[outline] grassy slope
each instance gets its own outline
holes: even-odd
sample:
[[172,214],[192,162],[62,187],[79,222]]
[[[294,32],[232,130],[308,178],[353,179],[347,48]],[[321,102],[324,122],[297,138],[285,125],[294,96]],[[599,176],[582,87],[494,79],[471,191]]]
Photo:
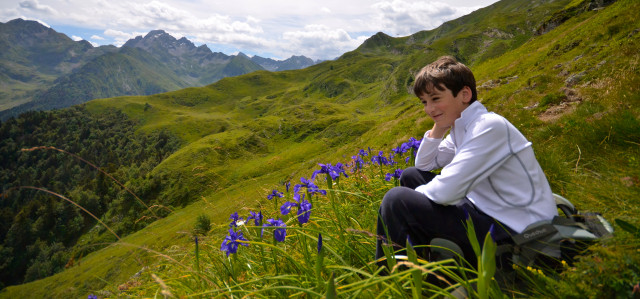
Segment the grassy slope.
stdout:
[[[141,132],[165,127],[182,137],[187,145],[160,165],[155,171],[174,173],[205,199],[178,211],[121,241],[166,253],[177,253],[190,242],[189,230],[198,214],[210,214],[215,225],[225,226],[229,214],[235,211],[264,204],[266,194],[284,180],[308,176],[318,163],[344,162],[359,148],[369,146],[386,151],[410,137],[419,137],[431,124],[412,97],[398,91],[398,70],[423,59],[410,57],[405,60],[396,56],[350,53],[339,60],[325,63],[300,71],[272,73],[262,72],[226,79],[205,88],[195,88],[148,97],[131,97],[94,101],[88,106],[98,113],[105,107],[116,106],[142,121]],[[489,108],[506,116],[532,140],[538,156],[556,192],[568,196],[579,208],[601,211],[609,219],[620,217],[637,223],[639,185],[637,181],[640,149],[638,52],[639,4],[633,1],[620,1],[603,10],[588,12],[570,20],[555,30],[533,39],[517,49],[497,58],[471,65],[480,85],[491,80],[497,82],[493,88],[480,90],[479,97]],[[84,295],[102,288],[115,292],[117,287],[145,265],[153,264],[158,255],[117,242],[112,246],[83,258],[75,267],[49,278],[23,285],[7,288],[0,296],[5,297]],[[541,105],[544,95],[565,93],[567,87],[581,99],[568,98],[562,103]],[[569,107],[548,120],[540,120],[562,105]],[[567,86],[566,80],[577,73],[583,76],[573,85]],[[215,242],[222,237],[217,234],[210,242]],[[385,85],[377,81],[384,77]]]

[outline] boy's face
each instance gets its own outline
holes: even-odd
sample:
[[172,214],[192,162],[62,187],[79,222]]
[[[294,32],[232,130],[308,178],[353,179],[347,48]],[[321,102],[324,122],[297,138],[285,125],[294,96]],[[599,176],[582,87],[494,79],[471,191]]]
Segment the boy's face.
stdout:
[[465,110],[469,105],[471,97],[471,90],[467,85],[454,97],[451,90],[443,86],[444,90],[433,87],[429,93],[424,93],[419,97],[424,107],[425,113],[432,118],[438,127],[447,128],[452,127],[456,119],[460,117],[463,110]]

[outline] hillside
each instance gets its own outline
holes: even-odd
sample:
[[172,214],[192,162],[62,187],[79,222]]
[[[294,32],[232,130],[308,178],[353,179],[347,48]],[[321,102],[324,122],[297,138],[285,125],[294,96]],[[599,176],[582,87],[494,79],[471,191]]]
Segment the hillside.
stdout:
[[[219,249],[232,212],[272,206],[265,196],[288,181],[295,183],[299,177],[307,177],[322,163],[349,162],[351,156],[362,148],[388,152],[411,137],[419,138],[432,124],[409,91],[415,71],[440,55],[451,54],[471,66],[478,82],[480,99],[489,109],[505,116],[530,139],[554,191],[570,199],[581,209],[601,212],[609,221],[618,218],[638,224],[640,186],[637,157],[640,152],[640,77],[638,73],[640,26],[637,1],[624,0],[598,5],[598,1],[500,1],[499,2],[432,30],[401,38],[393,38],[383,33],[374,35],[356,50],[345,54],[335,61],[328,61],[300,70],[276,72],[259,71],[221,80],[205,87],[184,89],[150,96],[132,96],[95,100],[86,104],[86,110],[95,117],[114,108],[136,121],[137,134],[148,135],[160,129],[180,140],[180,148],[151,168],[141,180],[163,179],[144,201],[170,207],[174,212],[105,248],[77,259],[75,265],[51,277],[3,289],[0,297],[13,298],[37,294],[55,296],[84,296],[94,293],[104,296],[153,296],[155,283],[152,273],[180,281],[175,269],[191,262],[193,246],[190,231],[198,214],[211,216],[213,227],[210,237],[201,240],[210,260],[222,259]],[[570,283],[578,276],[581,285],[572,285],[575,292],[591,291],[595,297],[636,283],[640,273],[629,253],[640,247],[629,234],[619,231],[610,243],[564,277]],[[365,216],[353,213],[351,224],[356,229],[372,231],[370,210]],[[375,207],[382,189],[365,190],[374,195],[361,205]],[[85,242],[110,234],[96,225],[95,232],[84,235]],[[144,189],[134,176],[130,184]],[[197,293],[183,289],[185,296]],[[122,203],[133,198],[121,197]]]
[[[62,34],[35,21],[16,19],[0,25],[0,83],[4,87],[0,94],[0,121],[27,111],[56,109],[67,107],[94,99],[128,95],[147,95],[175,90],[192,86],[203,86],[217,81],[224,77],[235,76],[265,69],[259,63],[255,63],[245,55],[227,55],[218,52],[214,53],[205,44],[197,47],[186,38],[177,39],[162,30],[153,30],[146,35],[130,39],[120,48],[109,46],[94,47],[86,41],[77,42]],[[284,61],[268,60],[268,67],[275,66],[275,70],[298,69],[314,64],[295,56]]]

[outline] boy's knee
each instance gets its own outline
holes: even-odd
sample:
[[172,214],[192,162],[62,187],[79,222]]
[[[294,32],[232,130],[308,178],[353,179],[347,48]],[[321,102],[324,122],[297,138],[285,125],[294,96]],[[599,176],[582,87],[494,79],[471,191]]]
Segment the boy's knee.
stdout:
[[402,195],[408,190],[412,190],[405,187],[394,187],[388,191],[384,196],[381,203],[381,211],[385,212],[386,211],[393,211],[399,202],[403,200],[406,195]]
[[401,183],[409,178],[414,178],[412,177],[420,176],[420,174],[419,170],[415,167],[411,166],[403,170],[402,174],[401,172],[400,181]]

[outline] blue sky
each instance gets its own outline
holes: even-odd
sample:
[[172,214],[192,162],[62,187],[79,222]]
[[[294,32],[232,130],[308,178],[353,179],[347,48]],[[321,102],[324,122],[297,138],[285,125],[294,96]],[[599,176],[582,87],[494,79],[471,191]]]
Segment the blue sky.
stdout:
[[356,48],[367,38],[380,31],[393,36],[406,36],[422,30],[432,29],[449,20],[454,19],[491,4],[497,0],[453,0],[449,1],[415,0],[262,0],[150,0],[134,1],[112,0],[1,0],[0,5],[0,23],[17,18],[36,20],[76,40],[84,39],[96,46],[110,44],[120,46],[129,39],[145,35],[151,30],[162,29],[176,38],[186,37],[197,45],[205,44],[213,51],[232,55],[238,52],[277,59],[285,59],[293,55],[304,55],[313,59],[332,59]]

